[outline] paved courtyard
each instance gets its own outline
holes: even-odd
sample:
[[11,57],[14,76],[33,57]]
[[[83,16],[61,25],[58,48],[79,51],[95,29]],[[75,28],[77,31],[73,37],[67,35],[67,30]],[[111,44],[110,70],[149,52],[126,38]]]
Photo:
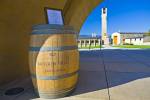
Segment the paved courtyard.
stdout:
[[[80,63],[79,80],[76,89],[72,95],[71,96],[59,99],[57,100],[150,100],[150,50],[140,50],[114,49],[102,49],[104,50],[86,51],[80,51]],[[26,79],[16,80],[11,83],[4,86],[0,88],[0,100],[45,100],[40,98],[39,98],[34,94],[32,84],[30,78],[24,78]],[[11,87],[23,87],[25,91],[17,95],[12,96],[8,96],[4,95],[4,91]]]

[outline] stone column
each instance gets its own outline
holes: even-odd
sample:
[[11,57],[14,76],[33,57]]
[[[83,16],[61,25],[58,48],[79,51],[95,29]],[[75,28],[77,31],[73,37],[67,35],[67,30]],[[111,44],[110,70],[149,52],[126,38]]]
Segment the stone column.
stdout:
[[93,38],[91,41],[91,46],[93,46]]
[[101,40],[99,38],[98,40],[98,45],[102,44],[101,43]]
[[84,47],[86,47],[86,40],[84,40]]
[[85,40],[85,47],[87,47],[87,40]]
[[81,47],[81,40],[79,40],[79,47]]
[[96,40],[95,38],[95,48],[96,46],[97,38]]
[[82,45],[82,39],[81,42],[81,49],[82,47],[83,43]]
[[90,39],[88,39],[88,48],[90,45]]
[[95,39],[93,40],[94,42],[94,46],[95,48],[95,43],[96,43]]

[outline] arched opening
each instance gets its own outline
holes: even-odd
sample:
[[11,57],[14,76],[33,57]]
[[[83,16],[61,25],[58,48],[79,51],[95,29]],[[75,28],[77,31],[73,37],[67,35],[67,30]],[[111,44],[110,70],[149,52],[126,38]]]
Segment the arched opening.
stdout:
[[[114,48],[117,46],[108,47],[102,48],[101,52],[100,49],[96,51],[87,49],[87,50],[79,52],[81,53],[81,62],[80,62],[83,66],[80,67],[84,71],[88,69],[89,72],[95,70],[92,75],[94,77],[93,80],[98,80],[99,80],[100,76],[96,78],[95,79],[96,73],[96,72],[104,75],[107,88],[109,97],[113,99],[118,100],[118,97],[122,98],[120,99],[127,98],[129,99],[134,97],[134,93],[136,93],[140,96],[136,96],[137,100],[141,95],[147,98],[146,93],[147,92],[143,93],[144,92],[137,93],[137,90],[137,89],[145,91],[149,91],[144,85],[146,80],[148,81],[150,78],[149,62],[145,61],[150,58],[150,53],[149,49],[142,49],[145,48],[149,48],[150,44],[144,43],[143,41],[143,45],[140,41],[142,41],[141,37],[146,33],[148,34],[148,32],[150,24],[148,23],[150,19],[149,18],[150,13],[148,12],[150,9],[146,3],[148,3],[148,1],[146,0],[143,2],[139,0],[134,1],[127,1],[129,0],[123,1],[116,0],[114,1],[109,0],[107,1],[108,13],[108,33],[110,38],[113,37],[110,41],[112,44],[119,45],[118,48]],[[83,32],[81,28],[81,35],[91,35],[91,40],[92,38],[92,33],[96,32],[98,30],[94,27],[101,27],[100,23],[102,21],[98,21],[99,25],[95,26],[94,25],[92,19],[96,21],[96,18],[92,17],[88,19],[89,23],[85,21],[85,25],[82,27],[85,28]],[[100,8],[97,13],[97,14],[98,18],[102,18],[98,14],[100,14],[101,10]],[[100,88],[100,84],[99,82],[97,86],[94,82],[95,87]],[[130,45],[126,44],[126,42],[132,43]],[[103,71],[102,72],[97,69],[103,69]],[[96,90],[95,93],[98,92],[96,93],[102,94]],[[88,28],[93,27],[92,31]],[[116,35],[120,33],[124,35]],[[102,32],[101,31],[96,33],[98,34]],[[94,68],[91,71],[90,67]],[[129,89],[133,92],[129,92],[128,90]],[[121,93],[126,93],[125,96]],[[119,31],[116,34],[115,31]],[[104,82],[101,79],[101,83]],[[121,42],[123,44],[118,44]],[[148,82],[145,84],[149,84],[149,82]],[[136,49],[136,48],[140,48],[141,49]],[[85,77],[87,76],[89,75],[85,75]],[[126,32],[121,32],[124,31]],[[128,45],[127,47],[125,46]]]

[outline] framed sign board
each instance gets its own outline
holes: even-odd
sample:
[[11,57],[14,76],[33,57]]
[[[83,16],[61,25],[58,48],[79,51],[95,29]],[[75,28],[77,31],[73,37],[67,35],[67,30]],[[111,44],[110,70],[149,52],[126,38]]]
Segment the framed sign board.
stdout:
[[46,17],[47,23],[48,24],[53,24],[64,25],[64,21],[62,13],[62,10],[58,9],[45,8]]

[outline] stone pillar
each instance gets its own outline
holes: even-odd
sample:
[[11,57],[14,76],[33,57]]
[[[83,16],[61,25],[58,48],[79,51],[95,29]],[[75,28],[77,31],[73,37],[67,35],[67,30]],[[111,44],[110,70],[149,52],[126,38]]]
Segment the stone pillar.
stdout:
[[89,43],[88,41],[88,46],[90,46],[90,39],[88,39]]
[[86,47],[86,40],[84,40],[84,47]]
[[101,45],[101,39],[98,39],[98,45]]
[[81,47],[81,40],[79,40],[79,47]]
[[93,39],[93,42],[95,48],[95,39]]
[[95,38],[95,48],[96,46],[97,38],[96,40]]
[[83,43],[82,45],[82,39],[81,42],[81,49],[82,47]]
[[85,40],[85,47],[87,47],[87,40]]

